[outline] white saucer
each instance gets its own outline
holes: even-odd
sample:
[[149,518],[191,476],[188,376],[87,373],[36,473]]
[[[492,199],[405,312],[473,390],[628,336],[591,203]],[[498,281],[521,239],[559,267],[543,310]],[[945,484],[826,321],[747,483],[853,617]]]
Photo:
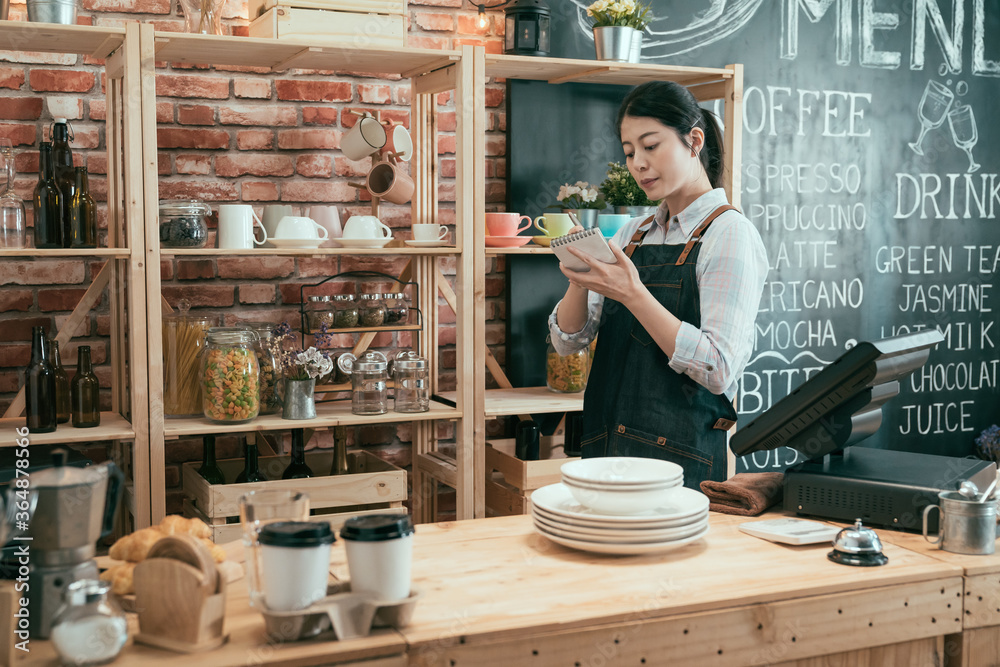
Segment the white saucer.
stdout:
[[591,542],[563,537],[547,532],[536,525],[536,530],[548,539],[558,544],[584,551],[596,553],[619,555],[638,555],[662,553],[678,549],[702,538],[709,532],[708,528],[694,535],[682,539],[657,543],[632,544]]
[[416,247],[439,247],[447,245],[446,240],[417,240],[404,240],[404,243],[409,246]]
[[352,239],[340,238],[334,240],[338,243],[343,247],[354,248],[380,248],[384,247],[394,239],[390,236],[389,238],[379,239]]
[[276,248],[317,248],[328,239],[285,239],[269,238],[269,242]]
[[625,515],[616,515],[600,514],[578,503],[564,484],[559,483],[543,487],[533,492],[531,496],[532,504],[549,513],[562,517],[579,520],[585,520],[589,525],[598,524],[605,526],[619,526],[636,523],[661,526],[665,523],[674,523],[678,520],[694,516],[707,511],[709,504],[709,498],[698,491],[684,487],[674,490],[668,503],[641,513]]

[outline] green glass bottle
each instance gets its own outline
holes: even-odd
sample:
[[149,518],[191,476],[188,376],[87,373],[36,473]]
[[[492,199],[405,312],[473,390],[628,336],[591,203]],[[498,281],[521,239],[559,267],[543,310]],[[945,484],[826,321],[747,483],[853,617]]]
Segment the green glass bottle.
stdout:
[[68,123],[65,118],[55,118],[51,130],[53,176],[63,198],[62,225],[63,230],[62,239],[64,247],[71,247],[71,226],[69,206],[75,191],[75,178]]
[[206,435],[203,439],[203,461],[201,467],[196,471],[211,484],[226,484],[224,475],[221,469],[216,462],[216,454],[215,449],[216,439],[214,435]]
[[77,371],[71,384],[70,396],[71,402],[72,423],[75,428],[92,428],[100,425],[100,390],[98,378],[93,371],[90,346],[80,346],[78,350],[78,364]]
[[309,478],[314,476],[310,467],[306,464],[305,457],[304,429],[292,429],[291,434],[291,462],[282,474],[282,479]]
[[243,470],[237,477],[235,483],[247,483],[268,481],[265,476],[259,468],[259,463],[258,459],[259,455],[258,447],[255,443],[245,442],[245,465]]
[[334,440],[334,454],[331,468],[330,475],[338,475],[350,473],[347,455],[347,435],[345,426],[335,426],[333,430]]
[[26,407],[26,424],[30,433],[46,433],[55,431],[57,427],[56,394],[55,374],[48,358],[44,327],[33,327],[31,358],[26,373],[25,393]]
[[41,142],[39,150],[40,159],[39,166],[39,180],[34,191],[33,201],[34,213],[33,223],[35,248],[63,248],[63,210],[66,203],[54,177],[52,159],[52,148],[50,142]]
[[60,351],[58,342],[54,339],[49,341],[49,358],[55,375],[56,389],[56,403],[57,423],[68,423],[71,417],[70,398],[70,386],[69,377],[62,364]]
[[68,205],[69,221],[68,235],[70,248],[97,248],[97,219],[96,204],[89,192],[88,174],[85,167],[75,167],[74,193]]

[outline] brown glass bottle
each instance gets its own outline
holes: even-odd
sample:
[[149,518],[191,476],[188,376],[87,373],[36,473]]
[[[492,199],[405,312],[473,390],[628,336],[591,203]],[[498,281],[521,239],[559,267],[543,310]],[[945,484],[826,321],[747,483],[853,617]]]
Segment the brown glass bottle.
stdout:
[[235,483],[247,483],[268,481],[266,477],[259,468],[259,463],[258,459],[259,455],[258,447],[255,443],[245,442],[245,465],[243,470],[237,477]]
[[216,439],[214,435],[206,435],[203,439],[203,459],[202,464],[197,471],[209,484],[225,484],[225,478],[223,473],[216,461],[215,445]]
[[312,469],[305,463],[304,429],[292,429],[291,434],[291,462],[283,472],[281,479],[309,478],[314,476]]
[[348,474],[349,468],[347,454],[347,435],[345,426],[335,426],[333,430],[334,440],[334,452],[330,475]]
[[75,185],[73,194],[68,207],[69,215],[69,223],[68,232],[70,241],[69,246],[73,248],[97,248],[97,222],[95,201],[89,192],[88,175],[85,167],[76,167],[74,171],[75,175]]
[[34,191],[33,205],[34,209],[34,239],[36,248],[63,248],[63,216],[64,200],[61,192],[54,178],[52,160],[51,143],[41,141],[40,146],[39,181]]
[[78,350],[78,364],[77,371],[71,383],[71,401],[72,423],[75,428],[87,428],[99,426],[100,422],[100,410],[99,381],[93,371],[90,346],[80,346]]
[[56,390],[56,402],[57,424],[68,423],[71,417],[70,400],[70,386],[69,377],[62,365],[60,351],[58,342],[54,339],[49,341],[49,355],[50,363],[55,374]]
[[26,404],[27,426],[30,433],[48,433],[56,430],[57,422],[55,373],[48,359],[44,327],[33,327],[31,359],[26,373],[25,396]]
[[52,162],[54,179],[63,197],[62,223],[63,231],[62,243],[64,247],[71,247],[70,220],[70,212],[69,208],[75,189],[75,178],[72,152],[69,145],[70,139],[67,119],[57,118],[53,122],[51,135],[52,145]]

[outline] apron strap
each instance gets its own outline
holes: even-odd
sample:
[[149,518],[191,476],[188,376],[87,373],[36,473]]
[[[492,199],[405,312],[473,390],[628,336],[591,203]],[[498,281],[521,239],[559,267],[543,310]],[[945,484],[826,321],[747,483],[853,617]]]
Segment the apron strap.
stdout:
[[652,223],[656,215],[652,215],[642,222],[633,235],[629,242],[623,250],[624,254],[628,257],[631,258],[635,250],[641,243],[644,237],[652,228],[651,222]]
[[712,212],[696,229],[691,237],[686,244],[675,264],[677,266],[683,265],[695,244],[699,242],[702,236],[712,222],[721,214],[729,210],[739,210],[734,206],[728,204],[719,207]]

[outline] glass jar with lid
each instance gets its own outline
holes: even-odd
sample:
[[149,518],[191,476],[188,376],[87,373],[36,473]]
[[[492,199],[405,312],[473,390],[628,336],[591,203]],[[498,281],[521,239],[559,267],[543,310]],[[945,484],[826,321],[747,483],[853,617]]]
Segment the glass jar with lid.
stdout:
[[410,351],[405,351],[397,354],[393,361],[393,375],[395,383],[394,402],[394,412],[405,413],[425,412],[429,410],[429,388],[427,360],[416,352]]
[[159,234],[161,247],[172,248],[200,248],[205,247],[208,237],[207,217],[211,215],[211,208],[198,199],[161,201],[159,205]]
[[63,594],[64,603],[52,619],[51,641],[62,660],[61,664],[79,667],[105,664],[114,660],[125,645],[128,636],[126,616],[114,598],[108,596],[111,586],[110,582],[88,579],[82,579],[69,584]]
[[272,322],[251,322],[241,321],[237,324],[257,334],[258,340],[255,346],[259,364],[259,381],[260,403],[259,414],[274,414],[280,412],[282,408],[281,399],[277,392],[277,385],[279,381],[278,361],[275,355],[279,353],[278,347],[279,343],[275,335],[277,325]]
[[385,324],[390,324],[407,323],[409,312],[409,303],[403,292],[391,292],[383,294],[383,301],[386,309]]
[[564,393],[575,393],[583,391],[586,387],[589,371],[589,348],[585,347],[567,355],[560,355],[555,349],[549,337],[547,337],[548,346],[547,353],[547,369],[546,380],[548,389],[555,392]]
[[307,301],[306,320],[309,333],[314,334],[323,332],[325,324],[325,330],[334,329],[335,309],[331,296],[322,296],[311,296],[307,297]]
[[209,419],[218,423],[241,423],[250,421],[258,416],[260,407],[259,372],[259,362],[256,351],[259,340],[257,333],[242,327],[215,327],[208,330],[202,365],[203,395],[203,413]]
[[164,380],[164,417],[175,418],[199,416],[203,413],[202,403],[201,356],[208,330],[218,324],[218,316],[189,314],[187,301],[182,301],[175,312],[162,315],[162,349]]
[[380,327],[384,325],[386,318],[386,310],[380,293],[361,294],[358,308],[359,316],[359,326],[364,327]]
[[338,359],[338,365],[342,371],[350,375],[352,388],[352,413],[362,415],[375,415],[387,413],[388,409],[387,383],[388,379],[388,361],[383,353],[376,351],[367,351],[359,358],[350,353],[344,353]]
[[333,297],[335,311],[334,318],[334,328],[341,329],[357,327],[359,322],[359,311],[353,295],[337,295]]

